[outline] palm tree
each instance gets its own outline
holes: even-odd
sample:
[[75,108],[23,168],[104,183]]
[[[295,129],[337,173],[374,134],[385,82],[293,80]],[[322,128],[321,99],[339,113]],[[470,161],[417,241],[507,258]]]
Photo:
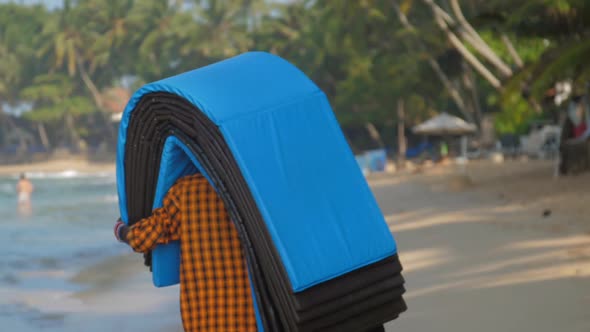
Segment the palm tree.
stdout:
[[4,106],[5,104],[14,100],[14,87],[19,77],[19,71],[20,63],[16,54],[10,51],[0,38],[0,144],[4,145],[11,130],[14,128],[14,124],[9,116],[4,111]]
[[64,0],[63,7],[59,16],[52,16],[46,23],[41,33],[43,42],[37,53],[40,58],[50,58],[52,63],[52,70],[57,71],[64,69],[70,77],[79,77],[87,88],[91,94],[97,107],[102,110],[102,98],[98,88],[90,76],[87,66],[88,60],[94,58],[94,54],[91,54],[89,45],[92,45],[93,37],[88,31],[88,21],[86,16],[82,16],[81,7],[72,7],[70,0]]
[[120,77],[125,71],[126,66],[130,65],[132,57],[126,52],[128,48],[127,42],[131,32],[128,17],[134,3],[134,0],[84,0],[79,5],[80,16],[92,18],[86,25],[87,38],[90,42],[84,50],[83,58],[88,69],[89,74],[104,85],[110,84],[113,78]]
[[128,67],[133,68],[133,74],[137,74],[143,82],[159,79],[179,72],[180,59],[181,49],[189,47],[188,38],[194,31],[194,23],[190,14],[185,11],[180,11],[179,7],[171,4],[166,0],[146,0],[135,2],[129,12],[127,23],[131,32],[127,39],[127,45],[131,52],[133,63]]
[[101,115],[103,125],[109,138],[115,139],[115,131],[105,108],[104,97],[100,87],[108,86],[117,78],[123,76],[123,72],[119,71],[125,64],[129,66],[130,60],[122,64],[117,60],[123,57],[128,30],[128,25],[126,19],[134,1],[128,0],[124,1],[102,0],[84,0],[72,7],[71,0],[64,0],[63,8],[58,15],[46,21],[42,33],[42,42],[38,52],[39,57],[49,59],[52,72],[65,71],[73,79],[79,79],[86,88]]
[[205,64],[236,55],[249,50],[254,46],[253,33],[259,26],[260,21],[267,9],[264,1],[258,0],[243,1],[237,0],[197,0],[193,9],[194,23],[194,29],[189,42],[190,48],[186,48],[181,51],[182,56],[194,56]]
[[[79,132],[80,127],[76,125],[76,119],[79,115],[91,113],[96,109],[90,100],[84,96],[76,95],[76,88],[74,84],[68,76],[60,74],[45,74],[36,77],[33,85],[24,89],[21,94],[24,99],[34,102],[32,111],[25,113],[24,117],[41,124],[47,124],[60,127],[65,135],[62,139],[71,146],[78,147],[80,140]],[[44,128],[39,131],[45,131]]]
[[511,12],[507,12],[506,3],[498,0],[492,8],[495,12],[508,13],[505,20],[496,22],[505,29],[510,29],[525,38],[544,39],[549,45],[544,50],[537,61],[526,63],[519,72],[508,80],[506,84],[508,91],[520,90],[525,85],[529,93],[536,99],[541,99],[546,90],[559,80],[570,80],[581,89],[585,89],[586,84],[590,83],[590,19],[590,7],[587,2],[580,0],[569,0],[563,1],[549,0],[542,3],[527,1],[512,8]]

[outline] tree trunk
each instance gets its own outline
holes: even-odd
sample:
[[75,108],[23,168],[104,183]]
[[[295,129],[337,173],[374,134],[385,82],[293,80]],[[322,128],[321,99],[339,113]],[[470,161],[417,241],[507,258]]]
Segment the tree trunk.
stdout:
[[84,68],[80,59],[79,60],[78,58],[77,63],[78,70],[83,81],[87,87],[90,91],[92,95],[96,105],[100,110],[100,111],[104,111],[103,108],[104,104],[102,98],[102,96],[99,91],[95,84],[93,83],[88,74]]
[[469,23],[464,16],[460,6],[458,0],[450,0],[451,7],[459,23],[461,32],[475,49],[487,60],[499,70],[504,77],[509,77],[513,75],[511,68],[503,61],[481,37],[473,27]]
[[379,132],[375,126],[372,122],[367,122],[365,126],[368,131],[371,138],[378,144],[380,148],[383,148],[385,146]]
[[475,121],[474,122],[479,130],[481,131],[483,117],[477,89],[477,84],[472,71],[471,67],[464,62],[463,61],[462,68],[463,66],[464,85],[470,94],[471,96],[471,103],[473,107]]
[[469,51],[462,43],[458,37],[454,34],[441,14],[442,9],[438,8],[431,0],[424,0],[427,4],[431,5],[435,20],[438,25],[446,35],[449,41],[458,52],[460,52],[464,59],[471,64],[473,68],[485,78],[495,89],[500,90],[502,87],[501,82]]
[[405,134],[405,117],[404,100],[399,98],[398,103],[397,111],[398,121],[398,126],[397,130],[398,134],[398,152],[397,161],[399,168],[403,168],[405,164],[405,159],[407,148],[407,144]]
[[79,148],[79,137],[77,133],[76,132],[76,128],[73,117],[73,116],[69,113],[65,115],[65,124],[67,131],[68,137],[70,142],[69,142],[78,152]]
[[8,126],[7,125],[7,121],[4,119],[7,117],[3,110],[1,104],[0,107],[0,146],[4,146],[6,145],[7,137],[7,130]]
[[43,123],[39,122],[38,121],[37,126],[38,131],[41,141],[42,145],[44,146],[47,151],[49,151],[51,147],[50,144],[46,131],[45,127],[44,127]]
[[459,91],[444,72],[436,60],[429,56],[428,62],[431,67],[435,72],[445,88],[448,92],[460,111],[464,116],[467,121],[473,122],[473,114],[469,112],[469,111]]
[[2,107],[0,105],[0,125],[2,144],[6,145],[9,135],[9,133],[18,127],[16,125],[9,115],[5,113]]
[[502,33],[501,38],[507,49],[514,62],[518,68],[523,68],[524,66],[523,60],[521,58],[515,48],[513,44],[505,33]]
[[80,75],[83,81],[87,87],[90,91],[92,95],[96,105],[99,109],[102,120],[105,127],[110,138],[115,138],[115,132],[111,125],[111,121],[108,115],[105,111],[104,107],[104,103],[102,95],[98,89],[89,76],[82,63],[80,59],[78,59],[77,64]]
[[[460,111],[468,121],[472,121],[473,119],[472,115],[468,111],[465,103],[460,93],[453,85],[436,60],[428,52],[424,52],[428,55],[427,61],[445,88]],[[397,14],[400,21],[405,28],[411,31],[416,31],[415,27],[410,23],[406,15],[401,10],[396,0],[391,0],[392,5]],[[418,39],[421,51],[426,51],[426,48],[422,42]]]

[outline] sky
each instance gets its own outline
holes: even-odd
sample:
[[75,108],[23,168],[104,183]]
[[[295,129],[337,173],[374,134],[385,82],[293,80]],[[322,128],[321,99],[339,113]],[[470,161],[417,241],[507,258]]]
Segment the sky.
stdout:
[[[53,8],[60,7],[63,2],[63,0],[0,0],[0,3],[6,3],[10,2],[28,4],[45,4],[48,8],[52,9]],[[281,2],[286,3],[292,0],[275,0],[275,2]]]
[[32,4],[45,4],[49,9],[61,6],[63,0],[0,0],[0,2],[5,3],[11,2],[15,3]]

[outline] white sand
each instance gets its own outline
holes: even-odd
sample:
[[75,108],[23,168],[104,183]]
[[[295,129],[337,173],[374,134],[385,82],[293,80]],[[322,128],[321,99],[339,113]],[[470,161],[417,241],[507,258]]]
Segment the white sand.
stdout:
[[[554,180],[551,176],[551,164],[535,162],[531,164],[512,163],[502,166],[483,164],[470,166],[471,181],[459,181],[460,175],[451,168],[435,171],[416,177],[397,178],[396,185],[384,184],[383,179],[374,182],[374,191],[397,239],[408,290],[406,297],[409,309],[400,319],[387,325],[387,331],[573,331],[590,331],[590,216],[590,176]],[[551,210],[551,216],[543,217],[544,210]]]

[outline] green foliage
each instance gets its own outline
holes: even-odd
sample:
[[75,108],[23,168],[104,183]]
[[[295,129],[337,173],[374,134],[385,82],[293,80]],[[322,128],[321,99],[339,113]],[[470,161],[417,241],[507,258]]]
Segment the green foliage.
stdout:
[[499,32],[508,35],[525,64],[524,68],[520,69],[504,83],[503,91],[496,94],[488,92],[487,102],[490,107],[500,110],[500,114],[496,118],[496,129],[502,133],[519,133],[526,129],[528,123],[532,120],[549,116],[553,109],[547,105],[542,106],[541,112],[535,111],[530,102],[541,104],[546,93],[556,82],[564,80],[572,81],[576,91],[584,90],[590,76],[590,46],[588,42],[590,35],[590,6],[586,0],[530,0],[514,2],[509,0],[492,0],[479,3],[478,11],[473,14],[473,21],[482,36],[505,61],[510,62],[510,56],[500,40]]
[[20,90],[25,86],[29,85],[39,65],[34,55],[36,44],[38,39],[37,34],[47,16],[46,10],[42,7],[38,6],[30,7],[13,4],[2,4],[0,7],[0,103],[14,103],[18,101],[18,95]]
[[[33,111],[25,113],[25,117],[30,120],[40,122],[62,121],[66,114],[79,115],[90,113],[94,110],[94,106],[91,101],[87,98],[79,96],[69,98],[59,102],[45,106],[36,107]],[[78,128],[81,130],[86,131],[86,128]]]
[[[508,34],[509,39],[513,42],[515,48],[522,60],[526,63],[534,62],[539,59],[542,54],[548,49],[548,43],[543,37],[535,37],[519,38],[517,35],[513,34]],[[512,59],[508,51],[500,38],[500,36],[497,31],[489,30],[484,30],[480,32],[481,36],[490,46],[506,63],[511,63]]]
[[487,102],[492,105],[499,105],[503,112],[498,113],[495,118],[495,127],[499,134],[524,134],[527,128],[528,123],[539,115],[535,113],[531,106],[522,97],[519,92],[514,92],[510,93],[506,93],[501,101],[497,100],[495,95],[490,95]]
[[33,85],[22,90],[22,98],[35,102],[35,107],[32,111],[25,113],[25,117],[33,121],[45,122],[60,121],[67,115],[77,116],[94,112],[96,109],[92,102],[87,97],[74,94],[75,88],[68,76],[56,74],[49,74],[36,77]]
[[[435,59],[455,86],[461,87],[464,71],[462,61],[433,20],[432,12],[424,1],[398,0],[401,9],[416,28],[407,30],[399,20],[390,0],[330,1],[199,0],[181,1],[157,0],[79,0],[64,2],[63,7],[50,11],[41,6],[0,3],[0,104],[32,103],[33,109],[24,115],[28,120],[46,123],[50,137],[69,136],[56,132],[65,130],[74,135],[102,137],[110,125],[101,106],[101,93],[110,88],[132,83],[133,87],[211,63],[250,50],[268,51],[284,57],[302,69],[327,93],[341,124],[362,129],[367,122],[385,131],[382,136],[394,138],[392,131],[397,121],[396,108],[399,100],[404,100],[407,124],[411,125],[438,111],[460,113],[427,60]],[[481,36],[506,63],[513,63],[500,35],[507,34],[526,65],[503,83],[502,91],[495,91],[479,77],[475,82],[486,109],[500,111],[496,121],[498,132],[520,132],[531,118],[540,116],[522,96],[522,87],[527,86],[533,98],[539,99],[554,81],[566,78],[582,85],[590,79],[590,50],[589,37],[590,7],[585,0],[471,0],[461,1],[465,14]],[[75,125],[67,129],[62,125],[66,118]],[[446,1],[437,1],[444,9]],[[465,99],[469,93],[460,89]]]

